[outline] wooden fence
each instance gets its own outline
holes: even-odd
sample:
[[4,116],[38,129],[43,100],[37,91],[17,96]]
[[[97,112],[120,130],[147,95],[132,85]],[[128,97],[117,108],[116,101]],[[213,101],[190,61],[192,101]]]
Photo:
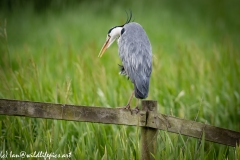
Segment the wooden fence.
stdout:
[[205,135],[205,140],[230,146],[234,147],[240,143],[240,132],[235,131],[217,127],[193,121],[162,114],[157,112],[157,101],[142,101],[142,110],[136,114],[137,113],[132,113],[128,110],[120,108],[110,108],[87,106],[82,106],[62,104],[44,103],[40,102],[22,101],[16,100],[0,99],[0,115],[21,116],[37,118],[42,118],[86,122],[113,124],[135,126],[141,126],[141,136],[142,150],[141,154],[142,159],[152,159],[151,153],[155,154],[156,144],[156,135],[158,130],[162,130],[192,137],[201,139],[204,132]]

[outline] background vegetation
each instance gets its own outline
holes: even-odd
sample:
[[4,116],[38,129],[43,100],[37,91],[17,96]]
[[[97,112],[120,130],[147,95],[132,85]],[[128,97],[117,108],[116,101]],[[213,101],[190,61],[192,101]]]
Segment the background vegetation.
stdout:
[[[118,75],[118,66],[121,62],[118,56],[116,43],[109,49],[100,60],[97,56],[105,40],[107,32],[112,26],[123,24],[126,19],[125,10],[132,9],[134,20],[142,25],[148,34],[153,50],[153,70],[149,95],[148,99],[157,100],[160,112],[217,126],[240,131],[240,46],[240,30],[240,5],[238,1],[196,1],[164,1],[113,1],[107,0],[101,1],[23,1],[8,1],[2,0],[0,10],[0,98],[97,106],[114,107],[125,106],[133,88],[132,84],[124,77]],[[44,151],[62,154],[72,152],[72,159],[140,159],[139,129],[132,127],[73,122],[16,117],[0,116],[0,151],[12,151],[18,154],[21,150],[30,153],[37,151]],[[161,131],[158,136],[158,152],[155,159],[240,159],[240,149],[216,144],[182,136]],[[134,99],[132,108],[136,103]]]

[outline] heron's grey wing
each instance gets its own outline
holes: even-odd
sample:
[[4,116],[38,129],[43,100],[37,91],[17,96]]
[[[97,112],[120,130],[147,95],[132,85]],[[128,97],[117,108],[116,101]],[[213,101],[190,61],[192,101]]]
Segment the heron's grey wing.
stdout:
[[133,83],[134,83],[135,95],[136,98],[145,98],[148,96],[149,86],[150,77],[152,70],[152,55],[151,46],[149,41],[148,38],[142,39],[129,39],[125,37],[122,37],[121,41],[119,41],[119,54],[122,61],[122,63],[125,69],[127,74]]

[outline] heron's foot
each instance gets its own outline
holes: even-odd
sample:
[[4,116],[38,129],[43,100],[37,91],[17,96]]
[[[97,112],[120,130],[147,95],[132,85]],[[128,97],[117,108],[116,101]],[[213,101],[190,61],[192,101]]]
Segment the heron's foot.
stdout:
[[135,107],[135,108],[131,110],[131,112],[135,112],[137,114],[140,110],[138,106]]
[[128,104],[124,107],[122,108],[128,110],[131,112],[131,116],[134,112],[135,113],[137,114],[140,110],[138,106],[137,106],[133,109],[130,108],[130,104]]
[[129,110],[131,111],[130,106],[130,104],[125,105],[127,106],[120,107],[116,107],[119,108]]
[[124,108],[123,106],[124,109],[131,110],[130,108],[130,104],[127,104]]

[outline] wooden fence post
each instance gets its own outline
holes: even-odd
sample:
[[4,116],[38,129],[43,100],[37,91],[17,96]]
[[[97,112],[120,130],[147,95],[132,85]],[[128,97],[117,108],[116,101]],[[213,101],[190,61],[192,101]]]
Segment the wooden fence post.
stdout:
[[[154,159],[153,154],[154,156],[156,152],[157,138],[158,129],[151,128],[147,127],[142,127],[141,130],[141,159],[144,160],[152,160]],[[148,119],[148,113],[150,111],[158,113],[157,112],[157,101],[143,100],[142,103],[142,110],[147,112],[146,115],[146,120],[149,120]],[[146,121],[146,124],[151,122],[148,122]]]

